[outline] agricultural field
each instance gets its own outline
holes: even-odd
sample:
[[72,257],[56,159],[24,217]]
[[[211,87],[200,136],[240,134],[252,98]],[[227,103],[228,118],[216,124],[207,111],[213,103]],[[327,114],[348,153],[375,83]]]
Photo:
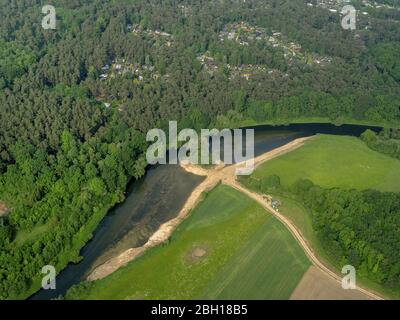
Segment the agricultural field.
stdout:
[[239,192],[227,186],[221,185],[207,194],[205,198],[175,232],[168,243],[148,251],[140,258],[106,278],[91,284],[83,284],[70,290],[67,295],[67,299],[194,299],[198,298],[213,299],[289,299],[292,293],[309,267],[310,263],[297,243],[286,228],[255,202]]
[[289,231],[276,219],[272,220],[260,227],[258,231],[254,234],[242,249],[238,251],[232,259],[227,264],[209,287],[202,298],[222,300],[227,299],[288,299],[310,264],[308,260],[303,253],[301,248],[295,242]]
[[257,169],[252,178],[259,179],[273,175],[278,175],[281,179],[282,185],[288,187],[300,179],[310,179],[313,183],[325,188],[339,187],[349,189],[353,188],[358,190],[369,189],[374,189],[385,192],[385,191],[400,192],[400,161],[372,150],[367,147],[364,142],[355,137],[343,136],[320,135],[309,141],[307,141],[303,147],[264,164]]

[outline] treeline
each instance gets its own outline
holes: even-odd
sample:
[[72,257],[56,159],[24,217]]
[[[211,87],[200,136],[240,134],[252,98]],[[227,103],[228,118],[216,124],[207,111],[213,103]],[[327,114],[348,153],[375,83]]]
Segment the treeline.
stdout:
[[361,139],[372,149],[374,150],[390,156],[397,159],[400,159],[400,130],[396,129],[384,129],[378,134],[370,130],[368,130],[361,135]]
[[369,95],[365,98],[365,94],[355,92],[349,95],[337,96],[329,93],[307,90],[307,89],[298,95],[281,98],[276,101],[264,102],[250,102],[246,108],[246,117],[254,120],[260,122],[277,119],[286,120],[294,120],[303,117],[322,117],[327,118],[333,121],[345,121],[350,119],[369,120],[378,123],[391,123],[395,126],[400,116],[400,98],[397,96],[377,96]]
[[373,190],[348,190],[336,188],[330,189],[325,189],[313,184],[310,180],[300,180],[288,189],[281,185],[279,176],[273,175],[258,181],[248,177],[245,182],[252,188],[263,193],[276,193],[288,196],[300,202],[311,212],[314,231],[324,250],[339,269],[345,265],[351,265],[355,267],[358,275],[369,279],[387,288],[398,291],[400,287],[400,253],[398,249],[400,245],[400,235],[398,231],[400,224],[400,193],[384,193]]

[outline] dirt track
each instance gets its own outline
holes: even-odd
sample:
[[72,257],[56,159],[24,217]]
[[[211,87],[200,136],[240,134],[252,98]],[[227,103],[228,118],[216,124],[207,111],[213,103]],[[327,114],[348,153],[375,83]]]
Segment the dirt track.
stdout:
[[[237,182],[235,173],[237,168],[243,166],[243,163],[225,167],[222,164],[214,169],[208,170],[191,165],[181,164],[182,168],[191,173],[199,175],[206,176],[206,179],[194,190],[177,217],[162,225],[143,247],[130,249],[117,257],[111,259],[98,267],[88,276],[87,280],[91,281],[103,278],[135,259],[139,255],[149,248],[157,246],[168,239],[179,224],[187,217],[189,213],[199,202],[203,193],[212,189],[221,182],[230,186],[252,198],[284,224],[293,235],[313,264],[317,268],[324,274],[337,282],[341,283],[343,277],[337,274],[320,261],[300,231],[290,220],[272,208],[260,194],[251,191],[245,188]],[[263,163],[300,147],[308,140],[313,138],[311,137],[297,139],[283,146],[266,153],[256,158],[254,162],[256,167]],[[374,293],[360,287],[356,287],[358,291],[372,299],[381,300],[383,299]]]

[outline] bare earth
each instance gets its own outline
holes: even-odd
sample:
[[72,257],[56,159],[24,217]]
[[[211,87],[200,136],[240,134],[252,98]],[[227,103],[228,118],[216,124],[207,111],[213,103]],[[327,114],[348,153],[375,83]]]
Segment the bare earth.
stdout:
[[372,298],[357,290],[344,290],[338,282],[331,278],[326,276],[322,271],[314,266],[311,266],[305,274],[299,284],[294,291],[290,299],[293,300],[371,300]]
[[[143,247],[130,249],[118,256],[111,259],[98,267],[88,276],[87,280],[91,281],[104,278],[134,259],[148,249],[157,246],[167,240],[179,224],[187,217],[190,212],[200,201],[203,193],[213,189],[217,184],[221,182],[230,186],[245,194],[256,201],[285,225],[295,238],[317,270],[325,277],[325,281],[337,283],[341,287],[342,276],[337,274],[322,262],[318,258],[298,228],[287,218],[277,211],[273,209],[269,202],[261,195],[245,188],[237,182],[235,173],[237,168],[244,167],[243,162],[235,165],[225,167],[223,164],[209,170],[188,164],[180,164],[188,172],[198,175],[206,176],[206,179],[194,190],[177,217],[160,226],[159,230],[155,233]],[[256,167],[263,163],[300,147],[308,140],[313,138],[311,137],[297,139],[283,146],[266,153],[256,158],[254,162]],[[357,289],[350,291],[354,294],[354,299],[357,299],[357,295],[364,295],[371,299],[382,300],[382,298],[374,293],[358,286]],[[340,299],[347,299],[344,294]],[[311,282],[307,279],[303,281]]]
[[9,211],[9,210],[3,202],[0,202],[0,217],[3,216],[7,215]]
[[189,252],[188,253],[185,260],[188,265],[191,265],[199,262],[204,260],[208,255],[209,254],[207,246],[198,246],[194,248]]

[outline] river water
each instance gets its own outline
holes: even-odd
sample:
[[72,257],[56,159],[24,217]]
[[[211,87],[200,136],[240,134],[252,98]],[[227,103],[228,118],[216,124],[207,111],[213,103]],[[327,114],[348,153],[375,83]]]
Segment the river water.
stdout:
[[[186,172],[177,165],[164,165],[150,168],[141,180],[133,182],[128,186],[126,199],[122,204],[118,205],[110,211],[97,228],[92,238],[81,251],[82,260],[76,264],[69,264],[57,277],[57,290],[41,290],[30,298],[36,300],[45,300],[55,298],[65,294],[69,288],[85,279],[92,269],[110,258],[119,254],[130,248],[142,246],[157,229],[164,223],[176,217],[191,193],[205,179]],[[297,138],[321,133],[341,135],[349,135],[358,136],[368,128],[379,132],[379,127],[356,126],[352,125],[337,126],[329,124],[293,124],[286,126],[260,126],[255,128],[255,156],[259,155],[286,144]]]

